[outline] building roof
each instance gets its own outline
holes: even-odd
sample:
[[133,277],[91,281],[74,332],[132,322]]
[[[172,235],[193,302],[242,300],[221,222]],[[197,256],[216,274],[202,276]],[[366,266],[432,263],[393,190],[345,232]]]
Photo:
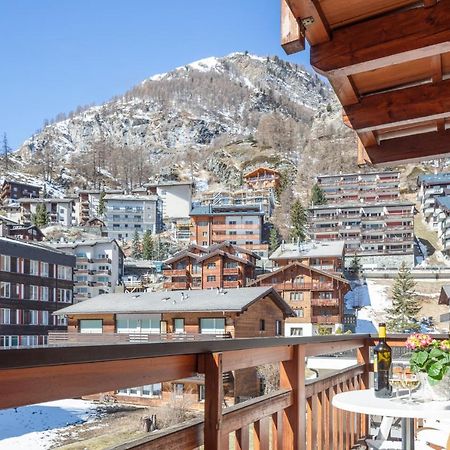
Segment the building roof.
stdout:
[[88,246],[92,247],[98,244],[111,243],[115,243],[120,251],[123,252],[120,246],[115,239],[111,238],[97,238],[99,239],[94,239],[82,240],[70,242],[49,242],[48,246],[49,245],[57,249],[75,249],[81,246]]
[[211,258],[217,256],[223,256],[229,259],[231,259],[246,265],[253,265],[251,262],[240,257],[219,249],[217,249],[214,251],[198,257],[197,262],[201,262],[206,261]]
[[74,199],[70,198],[22,198],[18,199],[18,202],[23,203],[69,203],[74,202]]
[[250,255],[257,259],[261,259],[259,255],[248,249],[246,249],[234,244],[232,244],[228,241],[224,241],[222,242],[210,245],[207,249],[208,252],[211,252],[217,249],[221,249],[225,247],[231,247],[236,251],[240,253],[245,253]]
[[9,225],[19,225],[19,222],[12,220],[5,216],[1,215],[0,216],[0,223],[3,223]]
[[194,206],[191,211],[189,215],[194,216],[209,215],[207,216],[216,215],[264,215],[260,205],[213,205],[209,204],[211,205]]
[[315,268],[316,267],[309,266],[303,263],[296,261],[281,267],[276,270],[260,276],[255,280],[250,283],[251,286],[256,285],[259,281],[264,280],[272,276],[285,271],[295,266],[305,268],[314,272],[337,280],[350,286],[350,282],[341,276],[334,273]]
[[318,175],[316,176],[316,180],[327,178],[347,177],[358,176],[362,176],[385,175],[389,174],[390,175],[395,175],[399,176],[400,172],[398,171],[384,170],[386,171],[361,172],[359,173],[350,173],[330,174]]
[[414,206],[415,203],[408,201],[401,200],[395,201],[390,200],[385,202],[379,201],[376,203],[363,203],[359,202],[343,203],[329,204],[312,206],[307,209],[311,210],[332,209],[355,208],[367,208],[386,207],[393,206],[391,207],[402,206]]
[[243,175],[244,178],[247,178],[252,176],[260,172],[269,172],[276,175],[280,175],[280,172],[274,169],[266,167],[259,167]]
[[419,175],[417,181],[420,186],[420,184],[429,185],[433,185],[450,184],[450,173],[441,173],[437,174],[427,174]]
[[2,184],[2,185],[13,184],[29,187],[31,187],[35,189],[39,190],[42,188],[39,186],[28,183],[22,181],[10,180],[5,179]]
[[450,197],[448,196],[444,196],[440,197],[436,197],[436,200],[437,204],[448,211],[450,211]]
[[126,194],[120,195],[112,194],[108,194],[103,198],[106,200],[111,200],[142,201],[157,201],[159,196],[155,195],[134,195]]
[[442,286],[438,303],[440,304],[449,305],[450,305],[450,285],[445,285],[443,286]]
[[312,258],[328,256],[337,257],[342,257],[344,252],[345,245],[345,241],[314,241],[294,243],[283,243],[270,255],[269,259],[273,260],[284,259],[291,259]]
[[197,290],[127,293],[103,294],[59,310],[53,314],[58,315],[87,314],[149,313],[194,312],[242,312],[255,302],[266,296],[270,296],[275,303],[288,315],[293,315],[292,309],[272,287],[247,287],[220,291],[216,289],[212,290]]
[[157,187],[176,186],[185,186],[183,185],[192,186],[194,183],[191,181],[161,181],[157,183],[149,183],[145,184],[145,186],[150,187]]
[[93,189],[95,190],[80,190],[79,189],[78,194],[100,194],[103,192],[105,192],[105,194],[121,194],[125,191],[122,189],[108,189],[102,190],[96,189],[98,190]]

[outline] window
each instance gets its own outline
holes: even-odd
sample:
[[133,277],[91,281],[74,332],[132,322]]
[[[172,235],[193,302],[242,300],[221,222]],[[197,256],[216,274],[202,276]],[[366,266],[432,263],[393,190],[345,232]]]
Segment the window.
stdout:
[[156,397],[160,397],[162,388],[161,383],[154,383],[156,384],[146,385],[142,387],[142,394],[143,396]]
[[66,317],[61,316],[57,316],[57,325],[60,326],[67,326],[68,322]]
[[207,246],[208,244],[208,242],[206,241],[202,241],[202,246]]
[[34,260],[30,260],[30,275],[34,275],[38,276],[39,274],[39,261]]
[[[69,289],[58,289],[59,293],[59,302],[67,303],[71,303],[72,299],[72,291]],[[82,291],[82,288],[79,288],[79,292],[87,292],[87,288],[85,291]]]
[[101,319],[81,319],[83,320],[79,320],[79,331],[80,333],[91,334],[101,334],[102,332],[102,328],[103,324]]
[[39,287],[34,285],[30,285],[30,300],[39,300]]
[[245,224],[248,225],[252,225],[254,222],[251,220],[245,220]]
[[173,391],[176,397],[181,397],[183,396],[184,388],[184,384],[180,383],[175,383],[173,386]]
[[41,325],[48,325],[49,323],[49,312],[47,311],[42,311]]
[[16,272],[19,273],[24,273],[24,259],[22,258],[17,258],[16,263]]
[[173,324],[174,329],[174,333],[184,333],[184,319],[182,318],[176,318],[178,319],[174,319]]
[[303,318],[304,316],[304,309],[302,308],[298,309],[295,309],[294,312],[295,313],[297,317]]
[[237,235],[237,231],[229,231],[229,233],[227,234],[232,235]]
[[57,268],[58,273],[58,277],[59,279],[70,280],[72,279],[72,272],[71,267],[65,266],[58,266],[58,270]]
[[290,295],[290,300],[293,301],[299,301],[303,300],[303,292],[291,292]]
[[49,264],[45,262],[41,262],[41,276],[48,277],[49,275]]
[[0,324],[5,325],[11,324],[10,323],[10,318],[11,314],[10,313],[10,309],[4,308],[0,308]]
[[216,263],[212,262],[214,263],[208,263],[207,265],[207,269],[215,269],[216,267]]
[[206,391],[205,389],[205,385],[198,385],[198,401],[200,402],[204,402],[205,400],[205,395]]
[[236,225],[236,221],[229,221],[228,224],[231,225]]
[[259,328],[260,331],[265,331],[265,321],[264,319],[260,319],[260,323]]
[[10,265],[10,256],[8,255],[0,255],[0,271],[2,271],[9,272],[11,268]]
[[208,237],[208,233],[209,232],[206,231],[202,232],[202,236],[206,237],[207,235]]
[[207,281],[210,282],[215,282],[216,280],[216,276],[214,275],[208,275],[207,277]]
[[11,292],[11,284],[8,282],[0,282],[0,297],[6,298],[10,298]]
[[225,318],[201,318],[200,321],[200,333],[205,334],[225,334]]
[[45,286],[41,288],[41,300],[44,301],[48,301],[49,299],[49,288]]
[[281,336],[283,334],[282,331],[282,321],[278,320],[276,320],[275,323],[275,333],[277,336]]
[[303,334],[303,329],[299,327],[294,327],[290,329],[290,336],[302,336]]

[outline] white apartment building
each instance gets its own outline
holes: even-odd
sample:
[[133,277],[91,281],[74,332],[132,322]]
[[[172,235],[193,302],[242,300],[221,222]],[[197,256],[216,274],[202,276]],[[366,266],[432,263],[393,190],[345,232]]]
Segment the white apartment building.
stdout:
[[153,234],[160,233],[162,226],[162,222],[160,201],[157,195],[120,195],[108,194],[105,196],[106,214],[105,220],[108,238],[123,240],[132,240],[136,231],[141,235],[148,230]]
[[36,212],[38,205],[45,205],[48,214],[49,224],[58,224],[67,227],[73,226],[78,224],[78,218],[75,211],[75,203],[74,199],[68,198],[21,198],[19,202],[21,209],[21,222],[26,223],[30,223]]
[[442,173],[440,174],[434,174],[420,175],[417,180],[417,183],[419,187],[418,194],[418,201],[420,202],[422,211],[426,220],[434,229],[438,230],[441,225],[438,217],[439,213],[434,210],[439,209],[439,207],[436,202],[438,198],[450,194],[450,173]]
[[99,239],[97,240],[91,240],[62,243],[51,243],[53,247],[76,256],[76,266],[74,274],[74,303],[105,293],[114,293],[116,288],[122,280],[124,269],[124,255],[120,247],[115,239]]
[[103,192],[107,195],[123,194],[125,192],[122,190],[81,190],[78,192],[79,200],[79,211],[78,215],[80,223],[85,223],[90,219],[99,216],[98,211],[100,198]]

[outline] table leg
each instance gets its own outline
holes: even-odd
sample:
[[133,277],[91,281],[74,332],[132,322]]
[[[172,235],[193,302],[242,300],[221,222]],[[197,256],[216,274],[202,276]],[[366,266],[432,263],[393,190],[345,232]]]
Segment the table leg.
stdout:
[[402,426],[402,449],[405,450],[414,450],[414,419],[408,418],[402,418],[401,424]]

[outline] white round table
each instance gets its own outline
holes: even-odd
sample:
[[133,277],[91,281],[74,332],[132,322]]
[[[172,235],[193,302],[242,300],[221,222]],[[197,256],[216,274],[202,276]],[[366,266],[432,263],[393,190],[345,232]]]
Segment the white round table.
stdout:
[[338,394],[333,397],[332,404],[336,408],[350,412],[391,417],[402,418],[402,445],[403,449],[408,450],[414,449],[414,428],[413,420],[418,418],[425,419],[431,419],[450,420],[450,401],[443,402],[431,401],[425,401],[413,395],[414,403],[407,403],[407,396],[395,397],[385,399],[376,397],[372,388],[368,390],[358,390],[350,391]]

